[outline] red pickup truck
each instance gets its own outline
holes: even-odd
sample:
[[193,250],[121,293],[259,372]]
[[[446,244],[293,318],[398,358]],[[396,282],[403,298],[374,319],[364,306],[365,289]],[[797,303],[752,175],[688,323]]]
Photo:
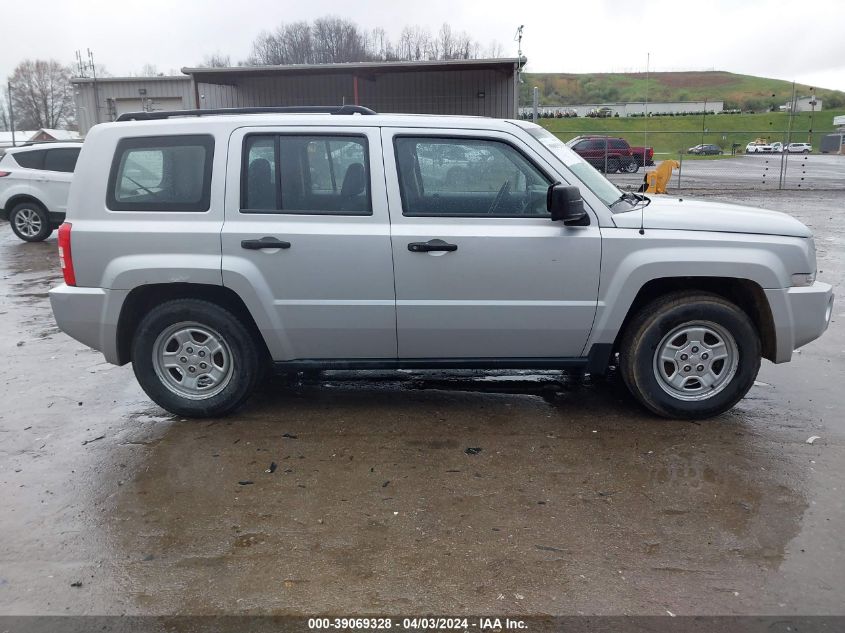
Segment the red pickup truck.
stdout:
[[567,145],[597,169],[611,173],[622,171],[629,173],[635,173],[642,165],[649,166],[654,165],[654,151],[652,147],[632,147],[623,139],[619,137],[590,135],[576,137],[567,142]]

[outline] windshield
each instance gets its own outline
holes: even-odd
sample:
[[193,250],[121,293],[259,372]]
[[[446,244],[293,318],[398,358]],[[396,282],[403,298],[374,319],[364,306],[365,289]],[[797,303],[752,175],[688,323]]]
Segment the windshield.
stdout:
[[539,141],[561,161],[579,180],[608,206],[619,200],[622,192],[599,172],[555,136],[542,127],[532,124],[522,124],[528,133]]

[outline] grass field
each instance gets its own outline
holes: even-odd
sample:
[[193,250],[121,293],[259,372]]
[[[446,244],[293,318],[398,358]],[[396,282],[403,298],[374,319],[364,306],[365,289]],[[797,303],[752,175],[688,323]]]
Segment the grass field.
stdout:
[[[738,143],[743,151],[747,143],[759,137],[765,138],[771,142],[786,140],[790,123],[788,113],[774,113],[752,114],[634,118],[592,118],[540,119],[539,123],[564,141],[568,140],[580,134],[607,134],[624,138],[632,145],[639,146],[646,144],[654,148],[657,154],[676,154],[700,143],[711,143],[719,145],[726,153],[730,153],[731,143]],[[834,131],[832,117],[845,114],[845,109],[816,112],[813,117],[812,130],[812,143],[817,147],[821,136]],[[809,142],[811,128],[810,113],[798,113],[792,118],[791,142]]]
[[[520,87],[520,103],[531,103],[531,92],[536,85],[540,91],[540,104],[548,106],[594,103],[640,101],[675,101],[724,100],[728,109],[738,107],[759,111],[786,103],[792,96],[793,83],[783,80],[718,71],[684,72],[650,72],[647,81],[645,73],[607,73],[585,74],[550,73],[543,74],[525,73],[525,81]],[[845,92],[798,84],[795,86],[798,96],[809,95],[814,87],[814,94],[825,102],[825,107],[831,108],[845,105]]]

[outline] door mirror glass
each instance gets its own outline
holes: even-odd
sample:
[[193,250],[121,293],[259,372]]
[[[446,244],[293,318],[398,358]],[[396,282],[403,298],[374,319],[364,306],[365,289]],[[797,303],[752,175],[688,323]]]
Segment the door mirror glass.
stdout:
[[547,209],[553,221],[562,221],[568,225],[589,225],[589,220],[584,207],[584,203],[578,187],[564,185],[560,183],[555,183],[548,188],[547,197]]

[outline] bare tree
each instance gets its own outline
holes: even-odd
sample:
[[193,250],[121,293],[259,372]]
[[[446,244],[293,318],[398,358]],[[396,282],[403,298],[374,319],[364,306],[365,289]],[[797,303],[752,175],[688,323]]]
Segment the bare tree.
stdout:
[[18,65],[9,79],[11,88],[16,127],[20,129],[57,128],[67,127],[74,123],[74,109],[70,82],[71,69],[54,60],[34,60],[26,59]]
[[443,23],[438,33],[437,39],[440,56],[441,59],[453,59],[455,54],[455,38],[452,32],[451,26],[447,23]]
[[312,35],[314,42],[314,63],[323,63],[366,61],[366,50],[365,39],[357,25],[348,20],[335,17],[323,17],[314,21],[312,28]]
[[428,53],[430,49],[431,38],[428,31],[418,26],[405,26],[400,35],[397,46],[397,51],[400,59],[415,61],[426,59]]
[[311,26],[305,20],[285,25],[283,30],[278,29],[282,36],[282,49],[285,60],[283,63],[292,64],[305,64],[312,63],[314,58],[314,45]]
[[151,77],[160,76],[164,73],[159,73],[156,65],[150,63],[146,63],[141,68],[139,76],[144,77]]
[[8,111],[8,94],[5,88],[0,89],[0,130],[7,131],[11,128],[10,122],[11,123]]
[[505,51],[503,45],[497,40],[491,41],[489,46],[484,54],[485,57],[491,59],[505,57]]
[[212,68],[227,67],[231,66],[231,59],[229,55],[225,55],[219,52],[217,52],[205,56],[199,66]]
[[[465,32],[455,33],[449,24],[444,23],[434,38],[427,29],[414,25],[404,27],[394,46],[383,28],[377,27],[365,32],[351,21],[333,16],[326,16],[309,23],[305,21],[279,25],[274,31],[264,31],[253,41],[252,52],[248,59],[240,64],[251,65],[270,65],[335,63],[378,60],[383,61],[442,59],[468,59],[478,57],[481,51],[481,45]],[[494,42],[490,49],[490,56],[502,56],[502,46]]]

